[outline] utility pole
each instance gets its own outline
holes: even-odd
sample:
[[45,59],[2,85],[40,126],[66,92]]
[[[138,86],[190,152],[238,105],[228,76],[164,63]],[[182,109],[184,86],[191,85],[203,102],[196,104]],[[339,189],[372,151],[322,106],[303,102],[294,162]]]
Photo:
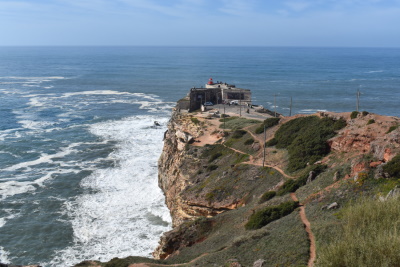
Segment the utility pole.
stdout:
[[264,123],[264,143],[263,147],[264,145],[263,156],[263,169],[265,165],[266,149],[266,126]]
[[240,114],[240,118],[241,116],[241,102],[242,96],[242,92],[240,89],[240,93],[239,97],[240,97],[239,102]]
[[225,117],[226,119],[225,110],[225,102],[224,105],[224,112],[223,116],[224,128],[224,132],[226,130],[225,125]]
[[[356,111],[359,112],[359,106],[360,96],[361,94],[360,89],[358,89],[356,95]],[[361,88],[361,85],[360,86]]]
[[290,109],[289,118],[291,116],[292,112],[292,96],[290,99]]

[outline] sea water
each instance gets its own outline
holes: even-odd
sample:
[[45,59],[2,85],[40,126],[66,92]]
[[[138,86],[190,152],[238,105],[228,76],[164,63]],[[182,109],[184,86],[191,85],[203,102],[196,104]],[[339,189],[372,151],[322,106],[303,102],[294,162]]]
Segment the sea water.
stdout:
[[[114,257],[124,257],[133,255],[150,257],[162,233],[171,229],[171,219],[157,180],[157,161],[164,145],[162,140],[172,108],[177,100],[185,96],[191,87],[201,87],[211,78],[252,90],[253,102],[288,116],[291,97],[293,104],[292,114],[311,113],[321,110],[342,112],[356,110],[356,91],[361,91],[360,110],[399,117],[400,49],[362,48],[304,48],[178,47],[0,47],[0,262],[18,264],[36,263],[45,266],[68,266],[86,259],[106,261]],[[155,126],[153,121],[158,121],[161,126]]]

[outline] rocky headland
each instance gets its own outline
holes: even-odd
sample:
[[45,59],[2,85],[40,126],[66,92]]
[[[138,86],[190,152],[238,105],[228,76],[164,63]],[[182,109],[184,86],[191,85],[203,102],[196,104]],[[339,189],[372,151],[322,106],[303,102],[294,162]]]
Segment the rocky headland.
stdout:
[[[396,117],[382,116],[365,112],[340,113],[322,112],[316,114],[274,118],[267,115],[263,117],[237,116],[233,114],[226,118],[219,118],[217,111],[186,113],[175,109],[172,114],[164,139],[164,148],[159,160],[159,185],[163,191],[173,219],[173,230],[164,234],[157,249],[153,253],[154,259],[131,257],[124,259],[116,258],[107,263],[84,262],[76,266],[270,266],[325,266],[325,261],[336,261],[332,257],[347,221],[348,211],[360,199],[366,198],[376,202],[385,202],[399,194],[400,160],[398,155],[400,151],[400,120]],[[339,263],[331,266],[357,266]],[[366,250],[361,255],[373,253]]]

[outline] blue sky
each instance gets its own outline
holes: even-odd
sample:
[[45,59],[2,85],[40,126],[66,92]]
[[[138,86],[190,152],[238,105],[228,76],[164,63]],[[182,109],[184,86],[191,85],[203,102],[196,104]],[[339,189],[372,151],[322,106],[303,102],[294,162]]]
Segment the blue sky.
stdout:
[[302,46],[357,47],[400,47],[400,0],[0,0],[0,45],[150,45],[173,46]]

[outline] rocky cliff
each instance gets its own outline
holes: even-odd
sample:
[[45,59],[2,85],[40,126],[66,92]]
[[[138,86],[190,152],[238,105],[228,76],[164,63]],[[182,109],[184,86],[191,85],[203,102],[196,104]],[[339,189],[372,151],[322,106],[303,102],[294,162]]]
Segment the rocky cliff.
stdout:
[[[383,201],[400,193],[400,157],[394,157],[400,153],[400,123],[399,118],[366,113],[335,113],[323,112],[312,115],[299,115],[276,119],[235,117],[235,113],[225,120],[206,113],[183,113],[174,110],[164,140],[164,148],[159,160],[159,185],[163,191],[173,219],[173,230],[162,235],[159,246],[153,254],[155,259],[132,257],[124,259],[113,259],[107,266],[137,266],[132,263],[140,263],[144,266],[172,265],[199,266],[312,266],[324,261],[319,258],[336,236],[340,236],[344,222],[339,215],[355,200],[365,196]],[[267,145],[263,151],[265,140]]]

